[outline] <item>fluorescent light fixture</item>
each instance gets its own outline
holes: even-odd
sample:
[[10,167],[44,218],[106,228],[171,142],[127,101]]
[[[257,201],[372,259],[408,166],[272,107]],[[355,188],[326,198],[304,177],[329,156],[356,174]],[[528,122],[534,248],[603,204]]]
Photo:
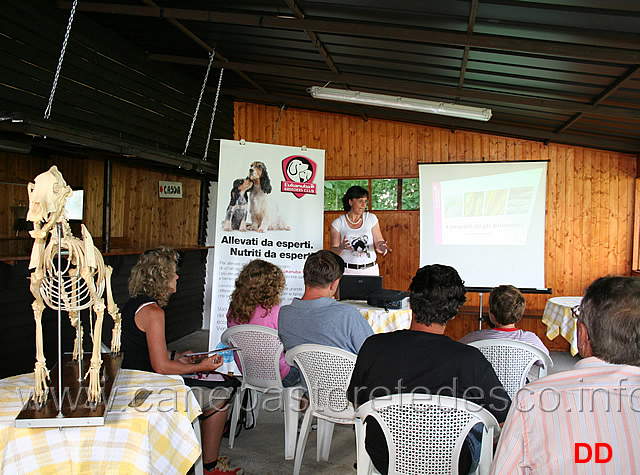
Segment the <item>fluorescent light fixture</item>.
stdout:
[[415,99],[340,89],[314,86],[307,90],[313,98],[383,107],[427,113],[449,116],[460,118],[484,121],[488,121],[491,117],[492,113],[491,109],[485,108],[480,108],[448,103]]

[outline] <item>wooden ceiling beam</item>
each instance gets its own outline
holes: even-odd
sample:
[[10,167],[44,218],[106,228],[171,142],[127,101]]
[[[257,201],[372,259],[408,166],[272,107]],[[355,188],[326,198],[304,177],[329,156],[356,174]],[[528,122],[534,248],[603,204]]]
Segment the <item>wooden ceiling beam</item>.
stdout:
[[[309,37],[316,48],[330,69],[334,74],[339,75],[340,73],[338,69],[335,65],[333,61],[315,32],[309,30],[305,30],[305,32]],[[295,0],[285,0],[285,1],[294,14],[296,18],[300,19],[304,19],[305,17],[303,13],[300,9]]]
[[[207,174],[213,177],[217,177],[218,169],[216,160],[209,161],[187,155],[165,151],[144,145],[132,143],[113,136],[87,131],[41,119],[36,119],[24,116],[17,116],[10,122],[0,122],[0,133],[6,132],[11,133],[21,133],[36,137],[47,138],[96,150],[112,153],[122,157],[127,157],[150,161],[179,168],[184,170]],[[39,143],[44,144],[44,140]]]
[[[473,34],[475,26],[478,6],[479,0],[472,0],[470,7],[469,19],[467,29],[467,35],[470,36]],[[465,46],[463,56],[461,63],[458,85],[458,89],[462,89],[464,82],[464,76],[465,76],[467,67],[470,50],[471,49],[469,46]]]
[[[455,87],[434,85],[399,79],[385,79],[353,74],[341,74],[339,77],[330,72],[299,67],[264,64],[258,64],[214,61],[212,67],[244,71],[268,75],[293,77],[316,82],[339,82],[343,80],[353,85],[358,84],[367,84],[369,89],[392,89],[402,94],[414,94],[424,98],[430,95],[437,96],[441,95],[529,107],[543,110],[564,112],[568,114],[581,113],[622,118],[638,119],[640,113],[635,109],[627,109],[588,104],[576,102],[520,96],[470,89],[459,89]],[[148,58],[151,60],[207,67],[207,59],[168,55],[152,54]]]
[[[592,106],[596,106],[624,85],[634,79],[640,70],[640,66],[636,66],[629,69],[625,74],[620,77],[596,98],[591,103]],[[566,130],[581,119],[585,113],[581,112],[575,115],[569,120],[555,131],[555,133],[560,133]],[[636,116],[640,116],[640,113],[636,113]]]
[[[210,54],[210,53],[214,52],[215,57],[222,61],[229,61],[218,51],[217,51],[180,22],[172,18],[166,18],[167,22],[197,44]],[[242,71],[236,71],[236,73],[256,89],[263,93],[269,93],[263,87]],[[141,0],[149,7],[160,8],[151,0]]]
[[[380,23],[291,18],[219,11],[125,5],[121,4],[78,2],[77,11],[87,12],[194,21],[232,24],[256,27],[341,34],[436,44],[440,44],[543,55],[609,63],[635,65],[640,63],[640,50],[598,46],[493,35],[458,33],[439,30],[404,26],[390,26]],[[68,0],[58,1],[59,8],[71,9],[73,3]]]

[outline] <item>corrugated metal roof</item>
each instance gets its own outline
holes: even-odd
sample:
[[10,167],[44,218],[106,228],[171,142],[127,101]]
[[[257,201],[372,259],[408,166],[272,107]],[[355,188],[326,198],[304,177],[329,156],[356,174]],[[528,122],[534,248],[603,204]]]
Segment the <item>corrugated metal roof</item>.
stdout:
[[[640,153],[640,2],[617,0],[439,0],[340,0],[245,0],[219,1],[141,0],[102,2],[84,0],[78,4],[78,15],[85,15],[145,49],[150,60],[170,62],[202,81],[208,62],[208,52],[215,47],[214,68],[225,67],[222,93],[243,100],[406,121],[553,142]],[[333,87],[491,108],[494,113],[489,123],[311,99],[306,88],[328,84]],[[69,9],[73,2],[58,2],[59,7]],[[218,83],[210,79],[211,88]]]

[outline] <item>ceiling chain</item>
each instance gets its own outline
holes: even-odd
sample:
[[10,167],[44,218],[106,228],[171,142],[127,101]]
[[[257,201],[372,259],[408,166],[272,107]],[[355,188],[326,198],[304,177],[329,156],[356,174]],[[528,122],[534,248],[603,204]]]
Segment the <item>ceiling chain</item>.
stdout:
[[218,100],[221,88],[223,73],[225,68],[221,68],[218,84],[215,97],[211,118],[210,123],[208,136],[204,152],[203,160],[207,160],[208,153],[210,140],[216,112],[217,108]]
[[71,27],[76,9],[77,4],[77,0],[74,0],[69,19],[63,43],[58,63],[56,70],[48,103],[44,115],[44,119],[49,119],[51,114],[52,104],[56,89],[62,65],[63,60],[65,53],[70,33]]
[[209,53],[209,61],[206,72],[205,77],[201,89],[200,94],[192,120],[190,128],[183,153],[181,154],[186,155],[187,150],[191,139],[195,123],[199,110],[204,92],[208,79],[209,74],[211,67],[215,54],[215,48]]

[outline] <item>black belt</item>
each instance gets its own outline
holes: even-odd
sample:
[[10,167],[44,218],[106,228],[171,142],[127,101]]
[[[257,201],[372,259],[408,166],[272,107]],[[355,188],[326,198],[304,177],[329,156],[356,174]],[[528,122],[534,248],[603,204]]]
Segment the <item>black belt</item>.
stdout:
[[375,261],[365,264],[354,264],[346,263],[346,267],[350,269],[352,269],[359,270],[368,268],[373,266],[377,263]]

